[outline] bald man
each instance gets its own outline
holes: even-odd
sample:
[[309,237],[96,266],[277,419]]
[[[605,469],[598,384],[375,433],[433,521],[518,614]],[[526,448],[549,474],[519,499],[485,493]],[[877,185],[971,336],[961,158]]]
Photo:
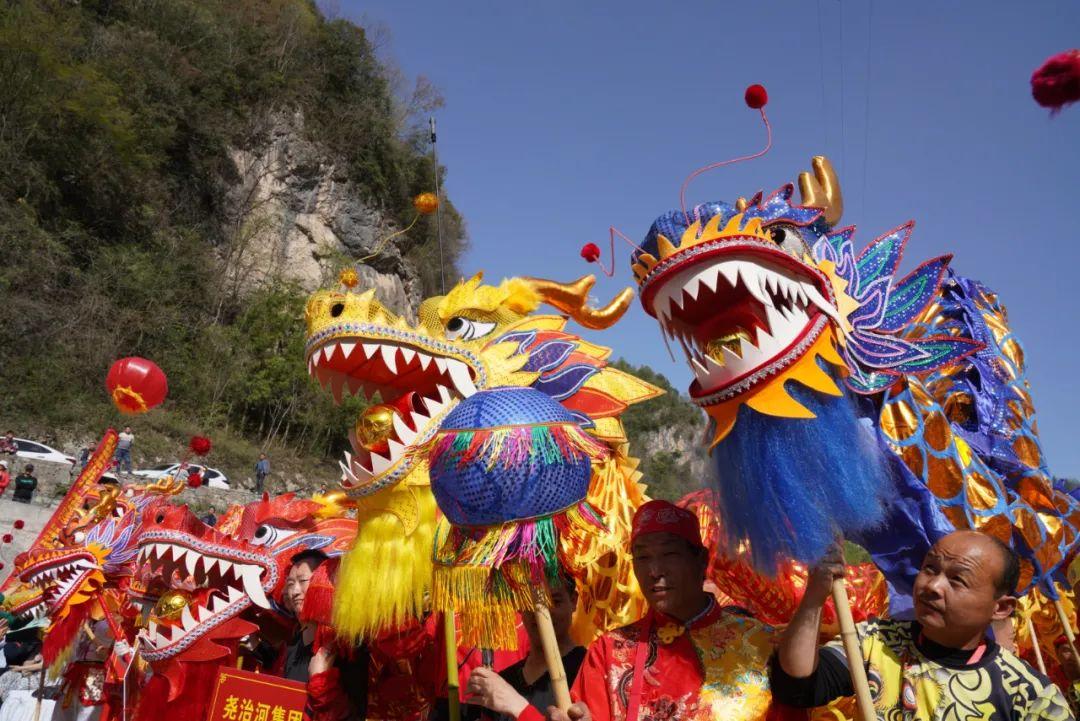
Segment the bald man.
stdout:
[[[1065,699],[1053,683],[993,641],[987,633],[993,621],[1010,617],[1016,605],[1015,591],[1019,576],[1019,559],[1010,548],[991,536],[969,531],[957,531],[939,540],[926,556],[913,588],[916,621],[872,619],[859,627],[872,695],[880,719],[977,719],[981,721],[1064,720],[1073,718]],[[854,694],[840,639],[818,648],[822,606],[830,594],[832,581],[845,573],[840,549],[834,549],[812,573],[803,599],[769,666],[773,699],[787,705],[804,708],[826,705],[834,699]]]

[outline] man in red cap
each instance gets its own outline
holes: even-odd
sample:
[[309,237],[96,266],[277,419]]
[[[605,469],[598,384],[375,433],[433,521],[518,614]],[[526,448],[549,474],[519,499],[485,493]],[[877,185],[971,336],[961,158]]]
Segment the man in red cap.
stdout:
[[549,708],[552,720],[639,721],[723,719],[727,721],[748,721],[764,718],[772,700],[768,689],[767,664],[772,648],[772,629],[735,610],[720,607],[703,588],[709,554],[700,541],[699,519],[691,512],[659,499],[639,507],[633,522],[631,541],[635,575],[650,608],[643,619],[604,635],[591,644],[571,692],[575,702],[568,713]]

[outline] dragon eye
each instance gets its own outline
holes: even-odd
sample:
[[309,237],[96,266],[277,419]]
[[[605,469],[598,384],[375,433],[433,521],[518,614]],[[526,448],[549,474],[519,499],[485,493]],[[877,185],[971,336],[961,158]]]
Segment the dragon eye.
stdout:
[[445,328],[445,335],[448,340],[474,340],[485,336],[492,332],[496,327],[496,323],[490,322],[475,321],[464,317],[455,316],[448,321]]
[[331,306],[330,313],[332,317],[339,317],[343,313],[344,309],[344,303],[336,303]]
[[772,241],[783,250],[793,255],[800,256],[809,250],[805,242],[803,233],[796,227],[786,224],[779,223],[768,227],[767,231]]
[[288,538],[296,533],[297,531],[279,528],[268,524],[263,524],[258,527],[250,543],[257,546],[267,546],[276,544]]

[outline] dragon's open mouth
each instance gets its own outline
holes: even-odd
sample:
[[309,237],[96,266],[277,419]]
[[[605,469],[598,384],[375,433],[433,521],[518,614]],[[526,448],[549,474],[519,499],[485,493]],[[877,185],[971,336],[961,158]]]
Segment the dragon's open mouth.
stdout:
[[464,361],[444,355],[426,345],[446,345],[419,339],[414,343],[410,339],[393,342],[360,335],[348,335],[344,327],[325,330],[326,341],[309,344],[308,359],[309,373],[340,402],[345,391],[371,398],[377,391],[383,403],[369,409],[348,436],[353,450],[341,465],[345,488],[360,488],[371,485],[403,465],[398,463],[407,455],[408,448],[427,441],[438,427],[438,422],[458,401],[476,392],[474,368]]
[[138,561],[148,588],[159,592],[178,591],[186,594],[188,601],[175,617],[168,618],[152,614],[142,638],[149,644],[148,652],[156,658],[183,650],[207,629],[234,617],[253,603],[263,608],[272,608],[266,594],[276,585],[277,567],[260,560],[255,553],[231,550],[206,543],[182,533],[163,531],[150,531],[141,539]]
[[789,351],[820,331],[824,324],[822,316],[837,317],[824,276],[782,251],[769,251],[754,247],[726,248],[698,255],[691,264],[682,263],[652,282],[645,299],[647,309],[659,320],[665,334],[681,344],[695,378],[689,391],[693,399],[703,406],[715,402],[717,393],[758,372],[767,372],[789,355]]
[[27,565],[20,573],[20,577],[24,582],[35,585],[41,589],[44,606],[51,609],[63,606],[80,586],[96,566],[96,558],[88,552],[83,551],[45,558]]

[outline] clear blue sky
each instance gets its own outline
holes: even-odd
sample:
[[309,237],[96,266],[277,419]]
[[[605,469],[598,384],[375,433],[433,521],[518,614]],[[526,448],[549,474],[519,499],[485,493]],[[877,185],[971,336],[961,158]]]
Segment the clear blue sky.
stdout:
[[[440,159],[448,168],[447,192],[467,220],[471,241],[462,269],[486,271],[490,279],[523,273],[568,280],[592,269],[577,256],[584,241],[606,245],[606,228],[612,224],[639,240],[657,215],[678,205],[678,187],[689,171],[707,162],[757,151],[765,136],[756,114],[742,104],[743,89],[755,81],[768,87],[776,143],[768,157],[703,176],[691,187],[690,200],[731,199],[793,180],[814,154],[826,153],[837,167],[846,201],[845,222],[858,225],[860,244],[910,218],[917,222],[903,269],[937,254],[954,253],[953,267],[998,291],[1008,307],[1012,324],[1025,343],[1041,433],[1052,470],[1058,475],[1080,475],[1080,440],[1076,436],[1080,383],[1080,301],[1073,287],[1080,272],[1080,105],[1051,118],[1029,98],[1029,75],[1048,55],[1080,45],[1080,4],[1073,2],[795,2],[428,2],[332,0],[335,13],[353,20],[383,23],[391,32],[389,52],[408,76],[425,74],[443,91],[447,104],[438,114]],[[636,306],[618,326],[595,337],[635,363],[647,363],[685,389],[690,371],[667,357],[657,325]],[[615,279],[601,278],[597,295],[610,296],[630,281],[624,246]]]

